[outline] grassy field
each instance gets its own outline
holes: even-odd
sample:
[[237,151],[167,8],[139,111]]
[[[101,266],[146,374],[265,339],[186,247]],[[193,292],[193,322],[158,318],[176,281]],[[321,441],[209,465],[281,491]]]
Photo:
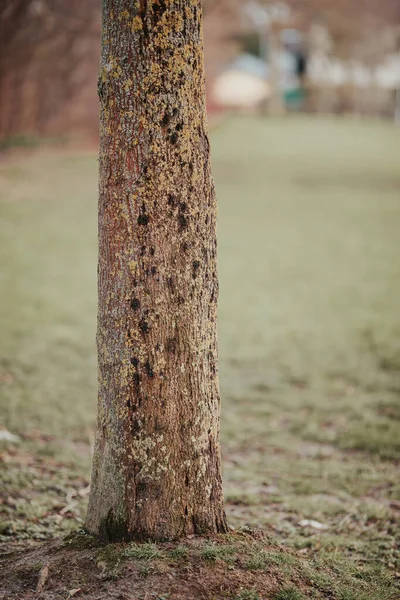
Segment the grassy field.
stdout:
[[[344,581],[353,578],[355,595],[339,596],[345,600],[360,598],[381,600],[399,597],[400,433],[400,131],[389,124],[364,121],[291,118],[271,121],[242,118],[223,123],[212,135],[213,163],[219,201],[220,345],[220,374],[223,405],[222,433],[225,491],[229,519],[234,528],[263,528],[279,542],[298,551],[296,556],[322,561]],[[97,164],[95,155],[47,151],[10,158],[0,163],[1,361],[0,382],[5,427],[20,438],[18,442],[3,444],[5,492],[2,507],[1,541],[16,544],[53,536],[80,524],[85,511],[96,406],[96,361],[94,340],[96,316],[96,222]],[[329,581],[321,589],[329,597]]]

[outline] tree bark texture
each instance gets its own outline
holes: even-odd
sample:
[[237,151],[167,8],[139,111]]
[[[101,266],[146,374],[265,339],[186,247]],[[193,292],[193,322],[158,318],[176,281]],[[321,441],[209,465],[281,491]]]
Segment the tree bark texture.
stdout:
[[220,472],[219,422],[220,404],[217,361],[216,313],[218,290],[216,263],[216,201],[210,166],[210,152],[206,122],[201,2],[197,0],[103,0],[102,46],[99,91],[101,107],[100,189],[99,200],[99,300],[98,333],[99,387],[98,424],[92,474],[92,486],[86,523],[87,530],[109,541],[137,539],[175,539],[188,534],[227,531]]

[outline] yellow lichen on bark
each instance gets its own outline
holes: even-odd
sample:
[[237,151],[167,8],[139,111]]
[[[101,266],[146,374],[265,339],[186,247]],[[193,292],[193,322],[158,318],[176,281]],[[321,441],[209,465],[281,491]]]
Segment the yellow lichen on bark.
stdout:
[[90,501],[86,524],[89,530],[109,540],[142,538],[168,539],[191,533],[225,531],[227,527],[223,507],[220,468],[219,435],[219,396],[217,363],[216,308],[218,285],[216,269],[216,206],[210,166],[205,107],[201,15],[201,2],[179,0],[130,3],[126,0],[103,0],[103,39],[99,89],[101,104],[100,190],[99,209],[99,308],[98,331],[99,379],[99,412]]

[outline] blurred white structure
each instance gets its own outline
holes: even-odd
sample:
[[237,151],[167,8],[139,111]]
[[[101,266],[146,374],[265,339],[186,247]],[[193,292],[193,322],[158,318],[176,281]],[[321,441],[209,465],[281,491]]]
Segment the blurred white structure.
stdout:
[[394,54],[386,57],[383,63],[374,67],[368,67],[360,61],[343,61],[337,58],[328,56],[321,53],[315,53],[310,56],[308,64],[308,77],[311,82],[316,84],[330,86],[339,86],[348,84],[352,84],[357,87],[366,88],[373,86],[384,89],[396,90],[400,85],[400,54]]
[[254,110],[269,98],[271,93],[270,87],[266,80],[252,73],[233,68],[222,73],[215,81],[212,89],[213,101],[219,105],[228,108],[247,110]]

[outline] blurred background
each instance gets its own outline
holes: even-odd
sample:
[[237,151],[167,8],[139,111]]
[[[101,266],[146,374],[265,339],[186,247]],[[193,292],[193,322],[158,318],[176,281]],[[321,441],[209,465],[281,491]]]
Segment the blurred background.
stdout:
[[[400,101],[398,92],[400,85],[400,3],[396,0],[291,0],[285,2],[229,0],[204,0],[206,65],[209,109],[212,114],[230,109],[249,112],[264,111],[275,115],[296,110],[316,114],[345,114],[377,116],[400,120]],[[96,0],[64,2],[60,0],[9,0],[0,7],[1,36],[0,41],[0,139],[3,145],[27,136],[75,136],[97,139],[98,121],[96,82],[99,58],[100,28],[100,2]]]
[[[399,547],[400,479],[400,126],[400,4],[399,0],[292,0],[284,1],[204,0],[207,91],[213,162],[219,205],[219,269],[221,289],[219,309],[220,375],[223,404],[222,433],[225,491],[229,520],[234,527],[261,527],[304,555],[322,558],[380,594],[371,597],[396,598],[390,591],[400,579]],[[96,411],[96,304],[98,100],[97,92],[100,34],[100,1],[9,0],[0,4],[0,168],[1,351],[0,378],[3,426],[0,430],[3,466],[0,542],[14,546],[45,539],[80,525],[85,514]]]

